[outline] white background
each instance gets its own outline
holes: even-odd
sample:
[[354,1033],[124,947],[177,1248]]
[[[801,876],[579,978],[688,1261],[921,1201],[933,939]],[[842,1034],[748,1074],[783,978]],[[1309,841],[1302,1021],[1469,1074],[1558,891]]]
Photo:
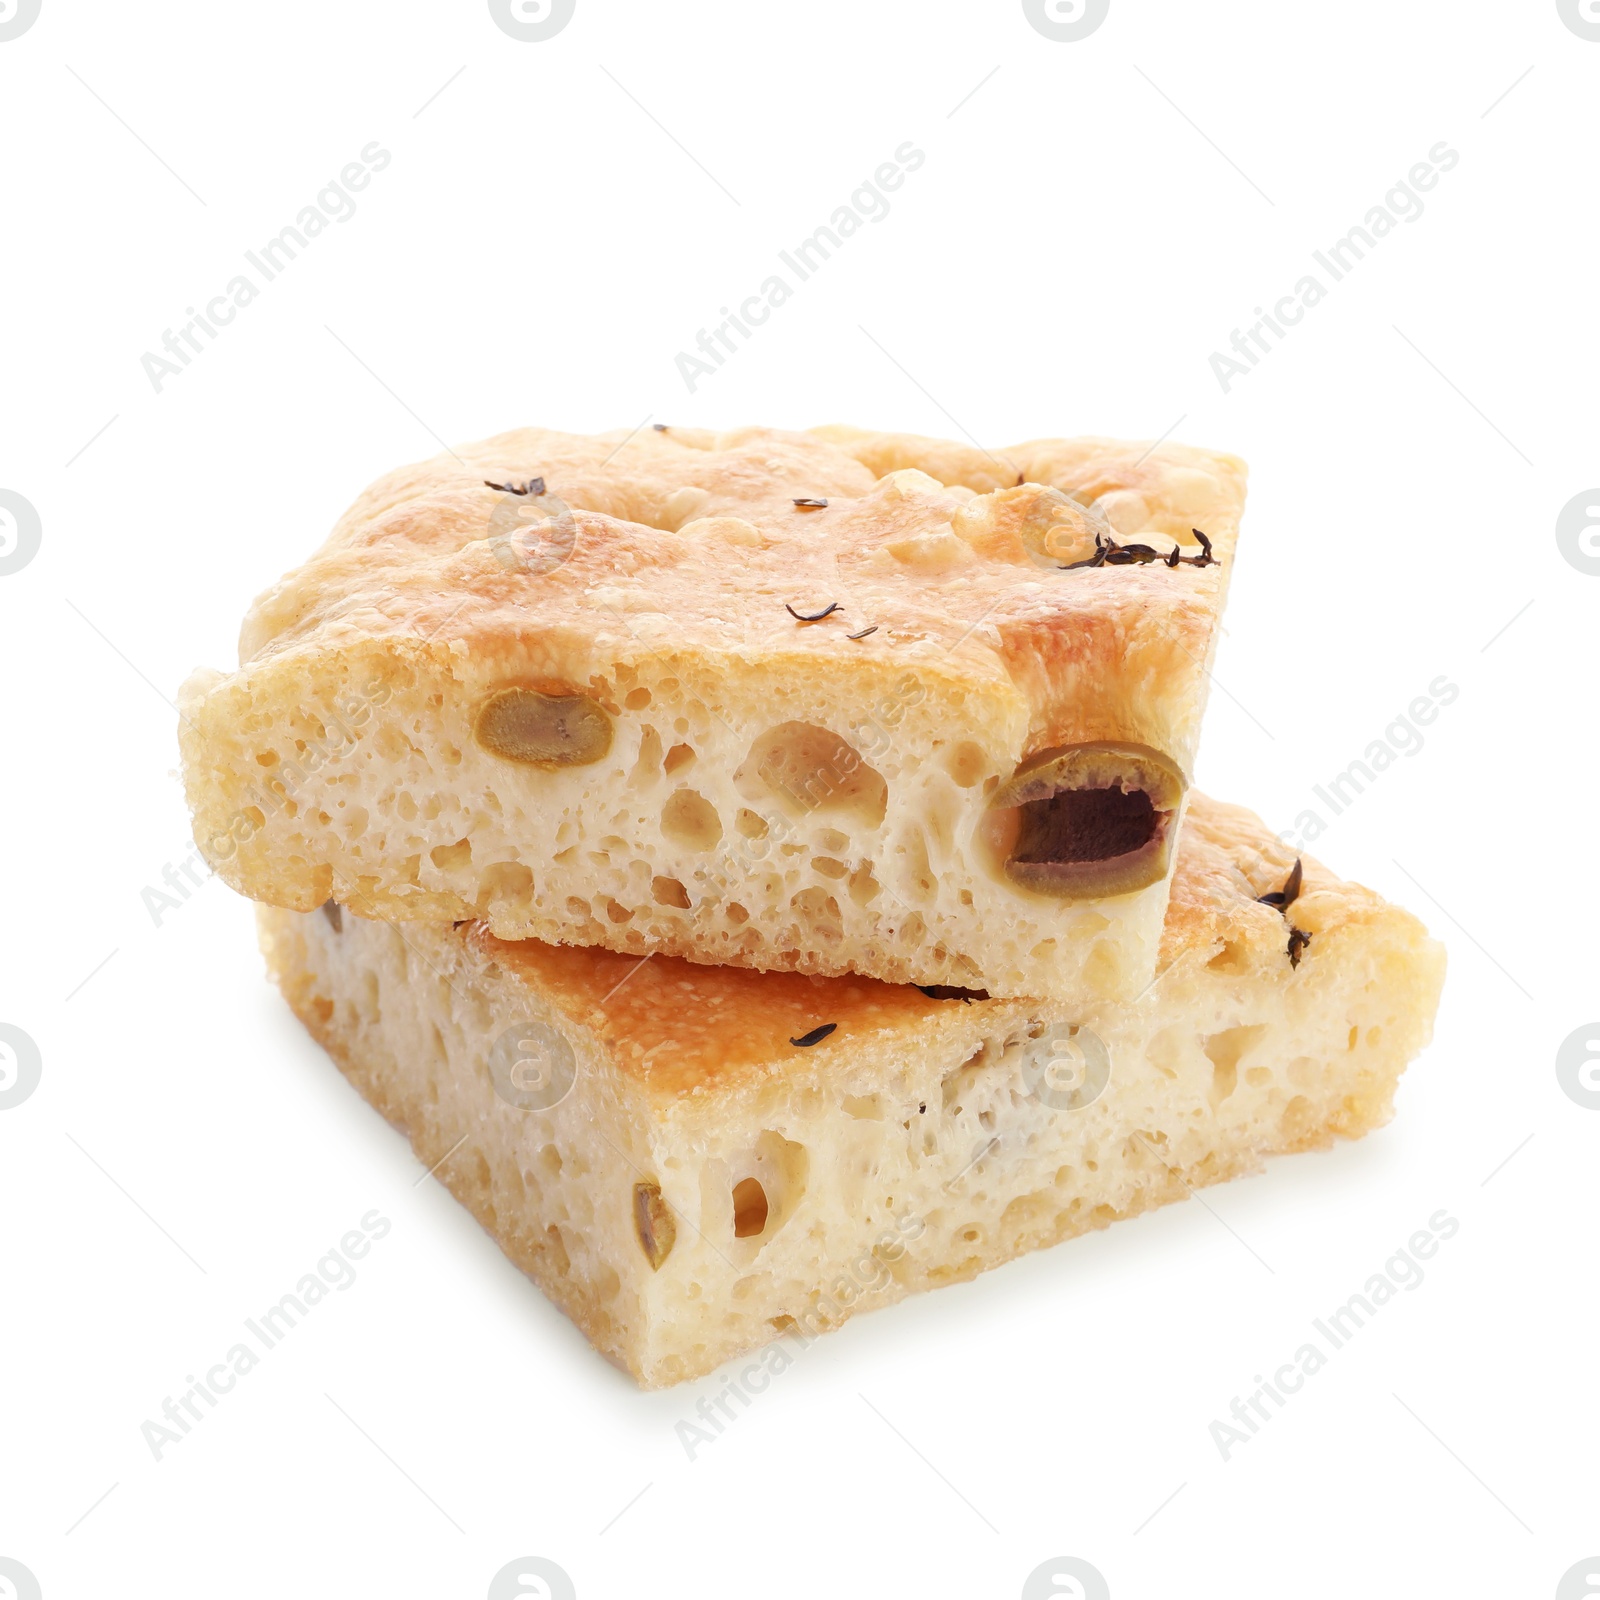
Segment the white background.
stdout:
[[[1552,1596],[1568,1567],[1597,1554],[1595,1172],[1600,1119],[1560,1090],[1557,1046],[1595,1016],[1596,772],[1590,680],[1599,579],[1561,557],[1557,514],[1597,482],[1595,120],[1600,54],[1547,4],[1119,0],[1085,41],[1048,41],[1019,5],[585,1],[551,41],[514,42],[482,4],[45,4],[36,25],[1,47],[0,484],[38,508],[40,553],[0,582],[5,915],[0,1018],[38,1043],[41,1085],[0,1120],[0,1554],[27,1565],[47,1600],[89,1596],[478,1596],[515,1556],[557,1561],[581,1595],[1015,1595],[1048,1557],[1091,1561],[1116,1597]],[[190,853],[170,698],[196,664],[228,666],[249,599],[308,553],[363,485],[393,465],[512,426],[627,428],[647,419],[712,426],[843,421],[1005,444],[1044,434],[1163,435],[1247,457],[1252,486],[1199,779],[1284,829],[1441,674],[1460,697],[1312,846],[1316,855],[1421,913],[1452,956],[1436,1041],[1405,1077],[1390,1129],[854,1323],[812,1348],[693,1462],[673,1430],[714,1382],[643,1396],[589,1350],[333,1071],[263,979],[248,905],[211,881],[156,926],[140,895]],[[372,1207],[393,1221],[353,1287],[326,1302],[158,1464],[139,1429]],[[1400,1296],[1227,1463],[1207,1430],[1441,1207],[1461,1222],[1417,1289]],[[908,139],[927,154],[891,203],[692,395],[673,360]],[[374,139],[393,160],[333,225],[158,394],[140,362]],[[1403,222],[1228,394],[1208,362],[1444,140],[1461,159]]]

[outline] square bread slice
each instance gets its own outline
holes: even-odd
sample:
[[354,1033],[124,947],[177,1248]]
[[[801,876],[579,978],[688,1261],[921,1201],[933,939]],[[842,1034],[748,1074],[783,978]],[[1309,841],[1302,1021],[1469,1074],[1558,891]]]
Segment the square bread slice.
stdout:
[[[384,924],[327,912],[260,909],[263,949],[289,1004],[362,1094],[409,1137],[417,1154],[599,1350],[648,1387],[680,1382],[793,1331],[801,1339],[915,1291],[969,1278],[1006,1260],[1259,1168],[1264,1156],[1358,1137],[1388,1119],[1399,1073],[1430,1037],[1445,955],[1414,917],[1307,860],[1301,888],[1287,853],[1253,814],[1196,796],[1184,831],[1157,980],[1132,1006],[973,998],[862,979],[776,974],[495,938],[480,925]],[[1300,891],[1283,910],[1261,901],[1286,889]]]
[[653,431],[594,438],[515,431],[389,475],[360,497],[316,555],[258,600],[243,625],[238,672],[195,674],[183,689],[181,741],[197,840],[215,870],[252,899],[306,911],[328,900],[382,920],[483,920],[495,934],[752,967],[983,988],[996,995],[1133,995],[1154,971],[1176,837],[1244,498],[1242,462],[1177,445],[1044,440],[1001,451],[835,428],[814,433]]

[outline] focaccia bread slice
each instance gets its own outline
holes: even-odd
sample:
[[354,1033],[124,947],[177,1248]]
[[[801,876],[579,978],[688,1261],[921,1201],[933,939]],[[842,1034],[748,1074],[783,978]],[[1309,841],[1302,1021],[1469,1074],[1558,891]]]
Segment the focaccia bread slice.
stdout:
[[196,673],[183,689],[181,740],[197,840],[215,870],[251,898],[304,911],[332,898],[360,915],[395,920],[484,920],[495,934],[772,969],[982,987],[995,994],[1133,995],[1153,972],[1177,832],[1244,498],[1244,466],[1233,458],[1167,444],[1043,440],[1003,451],[835,428],[808,434],[749,429],[716,437],[674,429],[600,438],[515,431],[389,475],[359,498],[319,553],[258,600],[243,628],[239,671]]
[[1414,917],[1307,860],[1301,886],[1288,854],[1252,813],[1195,797],[1185,829],[1156,982],[1131,1006],[972,998],[855,978],[805,977],[496,939],[480,925],[434,927],[262,908],[260,929],[271,969],[293,1008],[362,1094],[408,1136],[418,1156],[603,1353],[649,1387],[690,1379],[789,1332],[802,1339],[912,1292],[969,1278],[1009,1259],[1258,1168],[1265,1156],[1357,1137],[1388,1119],[1398,1074],[1430,1037],[1445,955]]

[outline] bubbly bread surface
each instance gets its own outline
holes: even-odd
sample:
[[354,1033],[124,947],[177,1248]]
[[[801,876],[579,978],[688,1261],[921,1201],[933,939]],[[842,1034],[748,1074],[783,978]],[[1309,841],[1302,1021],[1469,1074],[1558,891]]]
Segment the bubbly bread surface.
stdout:
[[909,1293],[967,1278],[1014,1257],[1260,1167],[1263,1157],[1360,1136],[1388,1118],[1399,1073],[1428,1040],[1443,977],[1444,954],[1414,917],[1307,860],[1298,896],[1280,910],[1259,897],[1283,892],[1294,862],[1253,814],[1195,796],[1185,828],[1155,983],[1131,1005],[933,995],[868,979],[769,973],[498,939],[481,925],[388,924],[262,907],[260,929],[270,968],[293,1008],[363,1095],[408,1135],[418,1155],[602,1352],[649,1387],[683,1381],[786,1335],[799,1341]]
[[714,436],[680,428],[594,438],[523,429],[390,474],[360,496],[320,551],[258,600],[244,623],[238,671],[196,673],[183,688],[180,736],[197,841],[218,873],[253,899],[305,911],[331,897],[359,915],[394,920],[483,920],[495,934],[778,970],[983,988],[996,995],[1133,995],[1153,972],[1183,801],[1242,510],[1245,468],[1234,458],[1170,444],[1040,440],[1002,451],[838,427],[791,433],[755,428]]

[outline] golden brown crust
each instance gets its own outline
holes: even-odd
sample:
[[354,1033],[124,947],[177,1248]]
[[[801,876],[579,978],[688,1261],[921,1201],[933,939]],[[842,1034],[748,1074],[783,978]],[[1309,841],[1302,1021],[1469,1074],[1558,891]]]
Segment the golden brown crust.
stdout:
[[[637,958],[600,949],[494,939],[481,925],[465,925],[461,934],[597,1036],[619,1072],[664,1097],[732,1086],[742,1079],[814,1065],[811,1052],[847,1051],[865,1038],[920,1031],[949,1004],[908,985],[892,985],[861,977],[824,977],[699,965],[671,956]],[[1288,916],[1257,898],[1281,888],[1296,858],[1250,810],[1193,793],[1180,843],[1162,945],[1161,973],[1180,962],[1226,959],[1232,970],[1280,971],[1285,981],[1295,980],[1287,952],[1289,927],[1298,926],[1314,936],[1307,963],[1320,954],[1315,942],[1376,918],[1415,920],[1361,885],[1345,882],[1310,857],[1304,860],[1304,888]],[[830,1022],[838,1030],[812,1047],[791,1042]],[[976,1005],[999,1007],[1004,1002],[979,1000]]]
[[[1133,1005],[939,999],[862,980],[802,978],[493,940],[481,928],[390,924],[261,908],[263,946],[289,1002],[363,1095],[409,1134],[419,1157],[607,1356],[650,1387],[695,1377],[789,1329],[803,1339],[911,1292],[967,1279],[1001,1262],[1259,1168],[1266,1156],[1360,1136],[1389,1119],[1397,1077],[1427,1040],[1443,974],[1443,953],[1408,913],[1308,862],[1304,893],[1284,912],[1258,899],[1283,887],[1293,860],[1250,812],[1195,797],[1181,851],[1160,974]],[[1074,1080],[1072,1038],[1104,1075],[1085,1103],[1061,1102]],[[672,1221],[670,1249],[639,1227],[641,1191]],[[756,1233],[741,1227],[740,1194],[754,1181],[766,1210]],[[1298,968],[1285,949],[1290,921],[1314,932]],[[570,1078],[542,1075],[569,1045]],[[518,1097],[566,1080],[553,1103]],[[812,1045],[795,1044],[827,1021],[836,1031]],[[514,1077],[507,1047],[539,1072]]]
[[319,553],[259,600],[243,627],[240,671],[196,674],[183,690],[180,738],[197,840],[219,874],[252,898],[304,910],[334,897],[361,915],[397,920],[484,919],[497,933],[765,969],[983,987],[996,995],[1134,995],[1154,968],[1167,873],[1068,901],[1004,870],[987,844],[988,798],[1031,753],[1095,743],[1146,748],[1188,773],[1243,500],[1243,468],[1234,459],[1171,445],[1042,440],[993,454],[911,436],[751,429],[686,440],[669,430],[593,439],[524,429],[391,474],[360,497]]
[[[1170,444],[1043,440],[991,453],[912,436],[827,428],[810,434],[751,428],[688,443],[675,431],[593,438],[528,429],[504,434],[387,475],[358,498],[320,551],[257,601],[241,632],[241,662],[259,662],[283,652],[386,642],[398,651],[469,656],[488,678],[549,675],[579,687],[620,659],[656,650],[719,653],[738,671],[759,662],[788,670],[860,672],[889,659],[941,668],[1020,700],[1027,719],[1026,751],[1080,739],[1129,738],[1169,751],[1186,769],[1192,762],[1206,666],[1229,577],[1244,489],[1244,466],[1234,458]],[[1065,573],[1040,544],[1061,495],[1099,502],[1118,538],[1196,552],[1192,526],[1213,540],[1215,566],[1113,565]],[[555,567],[532,574],[497,558],[494,520],[510,497],[487,486],[537,478],[573,512]],[[798,624],[783,608],[811,612],[835,601],[842,607],[820,624]],[[827,498],[824,510],[796,508],[797,497]],[[863,641],[846,637],[871,625],[878,631]]]

